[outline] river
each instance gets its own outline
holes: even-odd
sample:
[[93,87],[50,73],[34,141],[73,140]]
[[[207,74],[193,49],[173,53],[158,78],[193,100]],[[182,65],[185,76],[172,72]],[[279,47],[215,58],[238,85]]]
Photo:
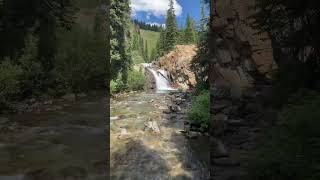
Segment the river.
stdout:
[[[165,75],[152,69],[148,65],[147,69],[155,76],[157,90],[153,91],[137,92],[128,93],[116,98],[111,99],[111,112],[110,133],[111,147],[110,151],[111,155],[111,180],[169,180],[173,179],[178,180],[192,179],[193,180],[201,180],[208,179],[209,175],[206,164],[209,158],[208,141],[200,138],[195,140],[188,140],[183,133],[186,116],[187,106],[176,113],[169,112],[168,107],[171,103],[172,96],[165,92],[175,90],[170,87],[168,82],[157,82],[160,81],[166,81]],[[147,128],[151,124],[155,124],[156,128]],[[172,94],[182,94],[176,92]]]
[[34,180],[38,179],[49,180],[58,180],[67,178],[83,180],[98,180],[106,179],[107,175],[106,170],[106,138],[108,138],[106,134],[106,103],[108,99],[102,95],[89,95],[88,97],[82,98],[75,102],[71,102],[63,100],[56,100],[48,107],[62,107],[55,110],[51,110],[40,112],[34,112],[18,114],[0,118],[0,180]]

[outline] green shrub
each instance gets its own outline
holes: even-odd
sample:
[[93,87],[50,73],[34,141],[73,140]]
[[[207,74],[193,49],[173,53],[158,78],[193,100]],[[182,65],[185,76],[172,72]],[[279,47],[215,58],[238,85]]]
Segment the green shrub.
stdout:
[[147,80],[145,76],[142,72],[134,70],[130,70],[128,74],[127,84],[124,84],[121,77],[121,73],[119,76],[116,80],[111,80],[110,83],[110,93],[113,94],[114,94],[125,91],[135,91],[142,90],[146,87],[145,86]]
[[110,90],[111,94],[115,94],[120,92],[124,90],[125,88],[125,87],[121,80],[119,78],[116,80],[111,80],[110,83]]
[[287,106],[280,115],[280,124],[272,129],[258,149],[252,158],[249,164],[250,179],[255,180],[316,180],[320,179],[320,118],[320,95],[310,94],[312,95],[304,96],[303,100],[297,101],[293,104]]
[[128,77],[128,85],[127,83],[128,90],[132,90],[136,91],[138,90],[142,90],[146,87],[145,86],[147,80],[144,74],[141,72],[135,70],[131,70],[130,72],[129,70]]
[[87,91],[91,89],[104,87],[104,79],[106,78],[107,74],[105,59],[106,58],[104,53],[105,49],[105,44],[103,40],[98,38],[94,38],[94,33],[85,29],[78,25],[74,25],[73,29],[69,32],[65,31],[58,32],[58,45],[57,52],[55,58],[55,70],[59,76],[54,79],[61,79],[60,75],[61,75],[69,88],[75,93]]
[[209,124],[210,110],[210,96],[208,91],[204,91],[197,96],[196,96],[194,101],[193,101],[192,105],[187,114],[188,119],[192,122],[201,126],[201,128],[203,131],[208,130],[210,123]]
[[132,58],[133,64],[137,64],[144,63],[145,62],[143,58],[139,53],[139,51],[135,51],[137,50],[133,51],[132,52]]
[[7,101],[14,97],[20,93],[20,85],[19,78],[22,72],[21,68],[18,66],[11,63],[9,59],[5,59],[4,61],[0,63],[0,107],[6,106],[7,105]]
[[40,94],[40,91],[43,90],[43,86],[44,76],[43,69],[40,62],[38,60],[38,50],[37,46],[38,38],[34,37],[32,34],[28,34],[25,39],[25,48],[23,49],[23,53],[21,57],[19,59],[20,65],[23,71],[21,77],[21,87],[22,95],[25,97],[35,94]]

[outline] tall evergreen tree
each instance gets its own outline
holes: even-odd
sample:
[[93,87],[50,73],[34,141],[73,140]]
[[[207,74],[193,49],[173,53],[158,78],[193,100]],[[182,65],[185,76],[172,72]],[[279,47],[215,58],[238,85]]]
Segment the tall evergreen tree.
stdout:
[[198,84],[200,84],[208,86],[208,71],[209,65],[208,58],[209,60],[208,33],[208,23],[207,18],[205,12],[205,5],[206,1],[202,0],[201,3],[201,20],[199,36],[199,41],[197,42],[198,48],[197,54],[192,61],[192,65],[191,66],[194,71],[195,72]]
[[200,14],[201,18],[200,23],[200,32],[204,32],[207,31],[208,24],[208,20],[205,13],[205,2],[206,1],[202,0],[201,5]]
[[145,42],[144,55],[145,62],[149,62],[149,55],[148,52],[149,54],[148,49],[148,44],[147,39]]
[[177,34],[178,30],[177,25],[175,12],[174,8],[174,4],[173,0],[170,0],[169,3],[169,8],[167,12],[166,26],[165,41],[165,50],[166,52],[172,50],[175,46],[177,42]]
[[177,44],[185,44],[185,30],[186,29],[182,28],[178,30],[178,33],[177,38],[178,36]]
[[48,71],[52,70],[53,58],[55,53],[56,35],[56,29],[58,26],[70,29],[75,20],[76,8],[72,0],[30,0],[26,1],[16,0],[11,0],[3,1],[0,2],[0,34],[1,32],[0,41],[0,59],[7,56],[13,59],[15,59],[17,55],[21,54],[21,51],[24,47],[25,42],[24,41],[25,37],[29,32],[29,28],[37,27],[37,35],[39,36],[38,47],[38,55],[42,65]]
[[161,27],[160,34],[160,35],[157,45],[158,56],[161,56],[166,50],[166,31],[162,28]]
[[195,43],[196,39],[195,23],[193,19],[189,16],[189,13],[186,20],[186,28],[184,32],[184,42],[188,44],[193,43]]
[[124,84],[128,83],[127,82],[127,78],[128,71],[132,63],[130,52],[130,46],[126,41],[130,35],[129,29],[130,15],[130,5],[129,7],[130,1],[128,0],[111,0],[110,16],[111,42],[110,40],[111,50],[110,49],[111,57],[111,73],[112,79],[116,79],[121,72],[121,77]]
[[157,55],[157,51],[156,53],[157,50],[156,49],[152,49],[149,62],[151,62],[155,60]]
[[140,54],[143,58],[144,56],[144,41],[142,37],[140,37],[139,40],[139,48]]

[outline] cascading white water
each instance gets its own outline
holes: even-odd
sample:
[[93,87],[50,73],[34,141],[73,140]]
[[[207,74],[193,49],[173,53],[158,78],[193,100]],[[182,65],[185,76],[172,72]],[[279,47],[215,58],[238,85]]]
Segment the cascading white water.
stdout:
[[157,71],[152,68],[151,64],[144,63],[143,66],[152,73],[155,79],[156,83],[157,93],[162,93],[170,91],[174,91],[177,89],[172,88],[167,78],[167,72],[163,70],[159,70]]

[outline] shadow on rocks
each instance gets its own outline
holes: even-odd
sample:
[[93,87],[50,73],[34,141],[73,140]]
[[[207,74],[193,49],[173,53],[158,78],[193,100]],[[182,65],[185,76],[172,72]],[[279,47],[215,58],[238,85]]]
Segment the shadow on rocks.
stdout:
[[168,173],[170,171],[169,167],[167,163],[161,156],[157,151],[150,149],[143,144],[140,140],[134,140],[127,143],[123,150],[112,155],[111,160],[111,180],[147,180],[154,179],[152,180],[172,179]]

